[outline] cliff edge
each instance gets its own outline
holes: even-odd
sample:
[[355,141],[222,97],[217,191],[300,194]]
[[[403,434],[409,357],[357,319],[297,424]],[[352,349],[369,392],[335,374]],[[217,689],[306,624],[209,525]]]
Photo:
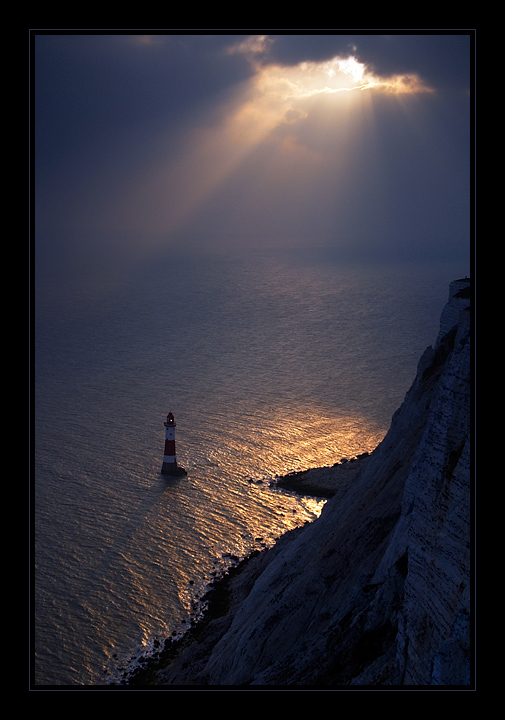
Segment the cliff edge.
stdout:
[[178,655],[167,668],[158,671],[158,683],[169,685],[267,686],[471,686],[470,617],[470,280],[451,282],[448,302],[442,313],[438,337],[420,358],[415,379],[393,419],[387,435],[370,456],[360,461],[348,482],[342,482],[335,467],[335,491],[316,521],[281,538],[274,548],[254,558],[230,581],[225,609],[209,623],[198,639]]

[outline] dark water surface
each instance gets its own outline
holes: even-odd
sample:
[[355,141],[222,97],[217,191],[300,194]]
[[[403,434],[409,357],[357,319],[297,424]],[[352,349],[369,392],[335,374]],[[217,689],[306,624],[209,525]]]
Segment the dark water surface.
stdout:
[[[323,465],[375,448],[414,377],[420,354],[435,338],[454,268],[440,265],[415,269],[407,266],[362,268],[276,257],[214,256],[199,261],[179,258],[86,287],[41,288],[36,296],[34,506],[35,683],[42,685],[95,685],[109,682],[131,654],[149,648],[155,640],[183,631],[211,577],[230,564],[230,555],[242,557],[254,549],[270,545],[283,532],[318,517],[323,502],[276,491],[267,482],[276,474]],[[188,471],[187,478],[171,480],[161,476],[165,415],[175,413],[178,460]]]

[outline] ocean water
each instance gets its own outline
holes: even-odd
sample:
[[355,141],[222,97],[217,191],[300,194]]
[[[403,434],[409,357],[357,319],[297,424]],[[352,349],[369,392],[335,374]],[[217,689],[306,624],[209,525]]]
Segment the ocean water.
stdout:
[[[81,285],[42,286],[36,291],[34,376],[33,513],[33,680],[36,686],[104,685],[119,678],[126,664],[160,640],[183,633],[210,581],[236,558],[270,545],[285,531],[317,518],[324,502],[276,490],[269,481],[277,474],[336,462],[374,448],[380,442],[414,377],[420,353],[436,338],[440,313],[456,270],[447,265],[360,267],[279,254],[258,256],[251,253],[170,258],[136,268],[118,278]],[[188,470],[187,478],[171,479],[160,475],[164,443],[164,421],[169,410],[175,414],[178,462]]]

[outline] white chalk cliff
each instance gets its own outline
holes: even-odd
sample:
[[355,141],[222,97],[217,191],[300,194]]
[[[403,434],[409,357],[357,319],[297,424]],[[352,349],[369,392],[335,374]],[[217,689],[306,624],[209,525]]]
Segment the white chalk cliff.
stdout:
[[172,685],[269,686],[305,685],[323,687],[354,685],[418,686],[469,686],[471,682],[470,601],[471,518],[470,455],[470,280],[451,282],[449,301],[442,312],[439,336],[421,357],[414,382],[394,416],[388,434],[347,483],[339,483],[336,466],[336,491],[316,521],[282,538],[274,548],[253,559],[232,585],[229,611],[211,622],[203,637],[185,650],[170,666],[158,672],[159,682]]

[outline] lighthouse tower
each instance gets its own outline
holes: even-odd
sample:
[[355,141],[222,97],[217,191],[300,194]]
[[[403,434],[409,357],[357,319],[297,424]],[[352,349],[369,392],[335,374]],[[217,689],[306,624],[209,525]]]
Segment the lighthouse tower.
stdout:
[[161,473],[165,475],[176,476],[186,475],[186,471],[181,467],[177,465],[175,442],[175,429],[176,425],[174,415],[170,412],[164,425],[166,429],[165,434],[165,444],[163,462]]

